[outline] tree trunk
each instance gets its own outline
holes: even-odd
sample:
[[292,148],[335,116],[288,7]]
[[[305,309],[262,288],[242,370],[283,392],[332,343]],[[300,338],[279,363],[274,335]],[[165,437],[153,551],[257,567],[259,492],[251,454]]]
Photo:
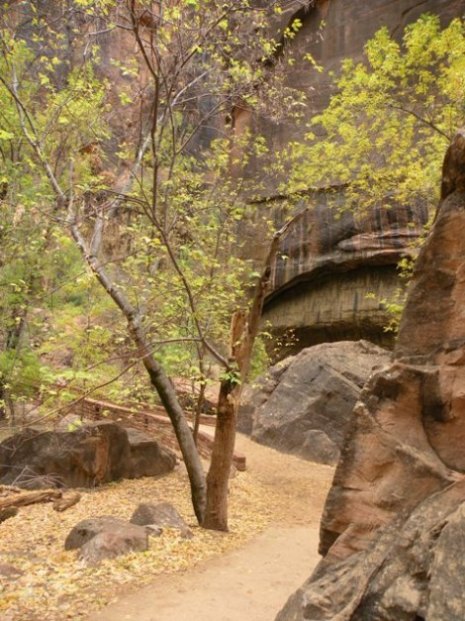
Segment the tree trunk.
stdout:
[[244,373],[247,369],[247,362],[244,357],[249,353],[249,347],[244,345],[247,340],[247,315],[243,312],[238,312],[233,315],[231,326],[231,360],[235,362],[238,370],[229,372],[227,377],[221,381],[218,403],[216,426],[210,466],[207,478],[207,501],[204,521],[202,525],[209,529],[224,531],[228,531],[228,498],[229,478],[233,457],[235,441],[237,411],[242,390],[242,381]]
[[158,394],[163,405],[172,423],[186,467],[190,483],[193,507],[199,524],[203,523],[206,501],[206,484],[205,475],[200,457],[195,444],[192,432],[189,426],[173,386],[160,363],[154,357],[142,325],[143,318],[125,295],[122,289],[116,286],[97,255],[101,244],[104,222],[101,213],[97,218],[94,226],[92,243],[88,244],[84,238],[76,222],[72,201],[69,207],[68,221],[72,235],[87,263],[94,273],[98,281],[120,310],[127,320],[129,332],[136,346],[141,360],[150,378],[151,384]]
[[158,362],[151,355],[144,358],[144,365],[150,377],[151,383],[157,392],[167,412],[173,426],[183,457],[189,477],[193,507],[199,524],[203,523],[205,512],[207,488],[204,471],[192,432],[185,417],[184,412],[178,401],[174,388]]
[[211,463],[207,478],[207,501],[204,520],[202,525],[204,528],[223,531],[228,531],[228,495],[229,477],[234,452],[236,423],[237,401],[234,394],[239,386],[226,379],[221,384],[219,393],[216,426],[211,458]]
[[194,414],[194,424],[193,433],[194,441],[197,447],[198,439],[198,433],[199,431],[201,418],[205,402],[205,394],[206,386],[203,380],[200,385],[198,398],[197,399],[196,406]]
[[[207,495],[205,515],[202,525],[206,528],[223,531],[228,531],[228,498],[229,478],[235,443],[236,421],[243,385],[248,376],[254,342],[258,333],[263,305],[272,274],[272,268],[281,238],[295,219],[302,215],[298,214],[274,234],[265,263],[262,274],[257,284],[254,296],[248,314],[243,311],[236,312],[233,316],[231,325],[230,366],[229,377],[221,382],[218,404],[217,419],[210,466],[207,478]],[[235,375],[230,371],[235,369]]]

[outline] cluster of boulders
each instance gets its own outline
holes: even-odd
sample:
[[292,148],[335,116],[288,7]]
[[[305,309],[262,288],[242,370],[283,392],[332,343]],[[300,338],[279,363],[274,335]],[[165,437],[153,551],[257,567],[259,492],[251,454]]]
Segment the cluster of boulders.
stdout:
[[135,510],[129,521],[114,516],[104,516],[83,520],[74,526],[65,540],[65,550],[78,550],[78,557],[87,565],[97,565],[102,561],[133,552],[142,552],[147,550],[149,546],[149,537],[159,537],[165,528],[175,529],[182,538],[192,538],[193,534],[184,520],[175,508],[168,503],[151,504],[142,503]]
[[113,422],[101,421],[81,426],[72,431],[51,431],[33,428],[27,428],[0,443],[0,484],[12,485],[30,489],[57,487],[93,487],[124,478],[137,478],[145,476],[160,476],[171,472],[177,463],[175,454],[141,431],[123,427]]
[[367,379],[373,369],[387,364],[390,358],[389,352],[371,343],[362,340],[322,344],[304,349],[299,354],[289,357],[272,367],[265,376],[255,381],[253,385],[246,389],[238,420],[238,430],[251,435],[253,440],[279,450],[313,461],[326,464],[333,464],[337,462],[354,406]]

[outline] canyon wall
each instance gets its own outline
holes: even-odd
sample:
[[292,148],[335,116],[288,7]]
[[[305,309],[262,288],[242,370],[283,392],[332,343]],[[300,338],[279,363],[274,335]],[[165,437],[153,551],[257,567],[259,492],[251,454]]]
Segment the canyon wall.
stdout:
[[465,614],[463,582],[454,580],[464,572],[463,533],[465,518],[465,458],[463,449],[465,436],[465,327],[464,320],[465,276],[465,131],[461,130],[452,142],[445,160],[442,199],[434,225],[419,255],[410,285],[392,363],[374,373],[367,383],[355,408],[321,521],[320,550],[324,557],[312,577],[288,602],[276,621],[461,621]]
[[[400,205],[386,210],[382,205],[366,217],[357,217],[347,212],[339,213],[330,207],[340,207],[344,201],[343,187],[329,192],[321,191],[310,193],[299,201],[298,210],[308,207],[308,211],[291,228],[283,242],[282,253],[286,258],[278,258],[275,267],[273,289],[266,300],[264,318],[278,336],[291,327],[301,341],[298,348],[326,341],[366,338],[383,345],[393,345],[392,335],[383,331],[388,319],[383,300],[392,300],[399,283],[396,267],[400,258],[411,253],[412,243],[420,233],[428,217],[425,205]],[[288,46],[286,53],[292,53],[298,61],[289,69],[287,80],[289,85],[303,90],[309,94],[308,118],[321,111],[327,105],[332,90],[328,71],[337,71],[343,58],[361,59],[365,43],[381,26],[386,26],[392,35],[400,38],[405,26],[427,12],[439,15],[444,26],[452,19],[465,13],[465,2],[460,0],[365,0],[324,0],[315,2],[290,2],[276,29],[298,16],[302,22],[302,28]],[[256,119],[257,128],[267,134],[271,147],[277,149],[291,140],[300,139],[293,124],[273,124],[270,120]],[[303,56],[309,52],[324,69],[322,73],[311,71]],[[275,190],[271,180],[268,190],[271,196]]]

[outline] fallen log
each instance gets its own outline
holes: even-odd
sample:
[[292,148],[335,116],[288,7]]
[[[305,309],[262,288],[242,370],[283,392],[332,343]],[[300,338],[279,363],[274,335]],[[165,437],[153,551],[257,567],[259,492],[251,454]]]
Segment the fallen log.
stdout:
[[30,491],[15,492],[9,496],[0,498],[0,512],[10,507],[19,507],[34,504],[54,501],[63,497],[63,492],[60,490],[36,490]]

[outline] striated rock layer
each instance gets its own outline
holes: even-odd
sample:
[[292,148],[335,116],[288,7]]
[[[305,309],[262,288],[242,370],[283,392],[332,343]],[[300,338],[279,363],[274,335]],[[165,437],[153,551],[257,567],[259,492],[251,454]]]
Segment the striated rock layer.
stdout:
[[[387,322],[387,314],[379,300],[392,299],[399,282],[396,272],[396,266],[400,258],[410,253],[411,242],[419,235],[428,216],[423,205],[405,205],[386,209],[381,206],[365,217],[357,219],[350,213],[340,214],[330,209],[333,202],[337,208],[344,201],[343,188],[332,188],[311,194],[302,200],[300,208],[311,205],[312,209],[290,229],[282,246],[282,254],[289,258],[277,261],[274,277],[274,289],[266,301],[264,316],[275,334],[281,335],[288,329],[294,329],[303,347],[329,341],[367,339],[380,344],[393,345],[393,334],[386,334],[383,329]],[[444,25],[465,12],[463,0],[305,0],[286,3],[277,28],[281,28],[297,16],[303,26],[287,47],[298,61],[286,71],[288,84],[311,94],[307,111],[309,118],[323,110],[329,101],[331,84],[327,72],[337,71],[343,58],[361,59],[365,43],[381,26],[386,26],[392,35],[400,37],[405,26],[415,21],[424,13],[437,13]],[[291,123],[276,126],[270,120],[258,119],[257,123],[261,132],[267,136],[273,149],[279,149],[290,141],[302,139]],[[309,71],[305,56],[309,52],[325,70],[320,74]],[[276,192],[270,177],[268,191],[270,196]]]
[[366,339],[392,346],[393,335],[384,330],[388,320],[382,300],[393,300],[399,285],[397,265],[402,257],[411,254],[413,242],[421,235],[428,216],[426,207],[420,203],[415,206],[379,207],[361,217],[347,211],[339,212],[337,202],[343,203],[343,195],[338,196],[315,192],[316,208],[304,212],[285,237],[274,269],[272,293],[267,298],[263,316],[277,334],[291,328],[295,331],[300,347],[328,341]]
[[410,288],[392,364],[373,375],[367,384],[357,405],[327,501],[321,525],[320,552],[326,556],[317,572],[294,602],[285,609],[278,620],[399,621],[430,621],[463,619],[465,608],[463,585],[444,576],[446,560],[450,554],[452,574],[463,572],[463,554],[454,533],[463,532],[465,492],[465,232],[465,132],[459,132],[449,149],[444,166],[442,200],[434,226],[419,256]]

